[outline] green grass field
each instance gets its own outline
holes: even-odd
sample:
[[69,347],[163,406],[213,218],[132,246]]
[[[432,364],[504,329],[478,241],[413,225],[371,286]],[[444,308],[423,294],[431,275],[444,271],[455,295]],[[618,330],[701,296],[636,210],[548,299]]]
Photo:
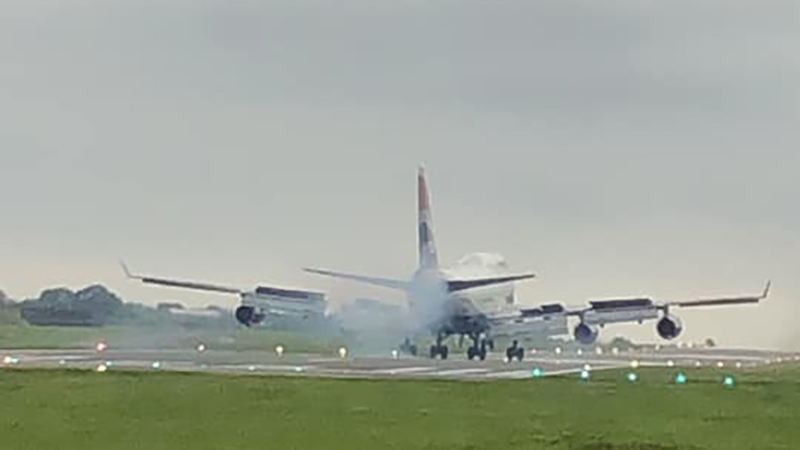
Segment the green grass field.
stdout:
[[258,350],[271,349],[279,344],[289,348],[294,352],[308,352],[333,354],[342,345],[346,344],[344,336],[312,336],[308,331],[277,331],[264,328],[244,329],[239,327],[223,328],[195,328],[160,326],[127,326],[123,325],[102,327],[39,327],[27,325],[0,325],[0,349],[38,349],[42,348],[69,349],[92,348],[96,342],[103,340],[116,349],[135,348],[176,348],[191,349],[201,342],[216,349],[235,350]]
[[678,449],[796,449],[800,438],[800,368],[786,367],[775,370],[738,373],[735,388],[722,387],[722,373],[710,370],[688,371],[689,383],[683,387],[670,383],[674,374],[664,370],[644,370],[638,383],[625,382],[624,372],[596,373],[589,383],[568,377],[506,382],[466,382],[386,380],[347,380],[162,373],[105,373],[50,371],[0,371],[0,449],[193,449],[512,449],[655,450]]

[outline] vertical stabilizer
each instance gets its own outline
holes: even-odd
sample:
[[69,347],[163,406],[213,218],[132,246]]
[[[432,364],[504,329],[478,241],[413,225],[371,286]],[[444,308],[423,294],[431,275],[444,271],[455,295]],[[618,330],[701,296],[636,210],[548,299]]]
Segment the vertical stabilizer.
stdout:
[[429,195],[424,167],[420,167],[418,173],[418,225],[419,265],[420,269],[434,269],[438,267],[438,258],[434,238],[430,199]]

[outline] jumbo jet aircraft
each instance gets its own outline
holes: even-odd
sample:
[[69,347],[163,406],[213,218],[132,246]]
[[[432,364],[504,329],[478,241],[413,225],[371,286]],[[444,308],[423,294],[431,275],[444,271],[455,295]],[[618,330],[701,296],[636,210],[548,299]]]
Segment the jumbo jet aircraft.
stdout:
[[[658,304],[648,298],[600,300],[590,302],[588,307],[568,308],[560,304],[549,304],[536,308],[524,309],[515,304],[513,282],[535,278],[533,273],[498,275],[498,268],[501,272],[505,264],[469,264],[470,261],[485,260],[480,253],[467,257],[458,265],[449,269],[440,266],[434,238],[430,198],[424,169],[420,168],[418,174],[418,239],[419,267],[410,279],[395,279],[366,276],[309,268],[303,269],[310,273],[365,283],[406,292],[412,320],[422,328],[427,328],[436,336],[436,343],[430,347],[430,357],[448,358],[449,350],[445,342],[451,336],[469,337],[473,342],[466,352],[469,359],[486,359],[487,348],[494,347],[493,337],[499,329],[513,328],[522,333],[534,326],[538,327],[549,322],[563,323],[565,330],[568,317],[579,317],[579,322],[573,330],[574,337],[583,344],[593,344],[598,336],[598,328],[610,323],[615,323],[659,319],[656,330],[663,339],[677,338],[682,330],[681,322],[670,312],[677,308],[757,303],[768,295],[769,283],[761,295],[710,299]],[[515,343],[506,350],[507,359],[522,360],[525,351]],[[407,340],[402,349],[413,353],[417,350]],[[470,276],[464,276],[464,266],[470,266]]]

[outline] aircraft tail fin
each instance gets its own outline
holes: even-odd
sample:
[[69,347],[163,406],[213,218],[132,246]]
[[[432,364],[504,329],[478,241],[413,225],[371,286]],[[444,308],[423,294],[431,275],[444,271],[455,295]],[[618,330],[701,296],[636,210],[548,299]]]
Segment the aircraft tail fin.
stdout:
[[424,167],[420,166],[418,173],[418,225],[419,267],[422,269],[434,269],[438,267],[438,255],[436,249],[433,230],[433,225],[430,199]]

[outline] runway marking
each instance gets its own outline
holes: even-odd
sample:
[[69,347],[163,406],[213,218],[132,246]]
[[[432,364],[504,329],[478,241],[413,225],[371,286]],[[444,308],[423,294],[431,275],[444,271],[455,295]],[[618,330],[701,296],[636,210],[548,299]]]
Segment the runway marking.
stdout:
[[744,355],[728,355],[724,354],[716,355],[708,355],[699,353],[694,355],[690,354],[672,354],[664,353],[666,354],[652,355],[645,355],[645,358],[658,359],[674,359],[697,360],[711,360],[716,361],[720,360],[741,361],[748,361],[757,362],[765,360],[769,358],[764,357]]
[[27,362],[35,362],[58,361],[62,360],[69,361],[87,361],[93,359],[103,359],[101,358],[89,358],[85,356],[61,356],[55,355],[51,356],[30,356],[26,357]]
[[303,366],[277,365],[249,364],[237,364],[233,365],[210,365],[209,368],[227,370],[248,370],[252,367],[254,370],[269,371],[284,371],[299,372],[298,371],[304,372],[315,367]]
[[385,374],[389,375],[400,374],[406,374],[424,372],[428,372],[435,371],[437,367],[429,366],[424,367],[406,367],[386,369],[370,370],[365,371],[372,374]]
[[573,369],[569,369],[554,371],[547,372],[547,371],[544,372],[544,376],[555,376],[566,375],[583,372],[583,368],[575,368]]
[[473,375],[486,373],[490,371],[490,369],[480,368],[471,368],[467,369],[447,370],[430,373],[431,375],[438,376],[448,376],[469,375]]
[[517,370],[515,371],[504,371],[489,373],[483,375],[488,378],[507,378],[512,379],[531,378],[531,370]]

